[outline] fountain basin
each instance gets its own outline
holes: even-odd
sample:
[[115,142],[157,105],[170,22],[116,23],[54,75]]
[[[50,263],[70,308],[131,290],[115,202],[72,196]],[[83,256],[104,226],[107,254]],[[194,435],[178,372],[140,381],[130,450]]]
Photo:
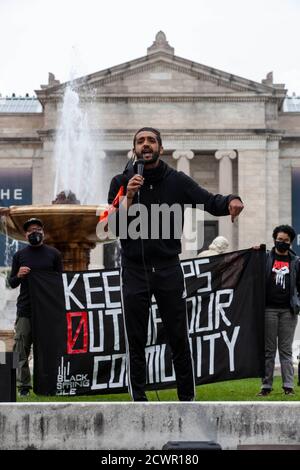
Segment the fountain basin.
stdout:
[[0,207],[0,231],[12,238],[22,241],[26,241],[23,229],[24,222],[30,218],[35,217],[39,218],[44,222],[45,239],[45,243],[58,249],[62,253],[64,266],[64,271],[83,271],[88,269],[90,258],[90,250],[96,247],[96,243],[101,242],[97,237],[96,229],[99,219],[99,213],[107,207],[103,205],[52,204],[54,205],[34,205],[20,206]]

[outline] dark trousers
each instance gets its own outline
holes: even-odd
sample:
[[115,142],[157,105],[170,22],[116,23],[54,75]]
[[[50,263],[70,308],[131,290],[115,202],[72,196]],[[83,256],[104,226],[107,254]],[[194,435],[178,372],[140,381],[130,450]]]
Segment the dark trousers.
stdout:
[[17,370],[17,385],[19,388],[22,387],[31,388],[31,376],[30,372],[28,359],[30,354],[32,343],[32,335],[31,320],[26,317],[18,317],[15,323],[15,341],[14,345],[13,350],[19,354],[19,362]]
[[282,382],[284,388],[294,388],[294,370],[292,348],[296,326],[297,326],[298,316],[294,314],[287,308],[266,308],[265,313],[265,376],[262,382],[262,389],[272,389],[276,353],[278,345],[279,357],[281,368]]
[[188,337],[187,320],[184,280],[180,264],[168,268],[148,270],[146,275],[145,270],[125,267],[122,268],[122,297],[127,356],[127,367],[129,391],[134,401],[145,401],[146,367],[145,350],[147,339],[147,333],[149,317],[150,301],[152,294],[154,294],[160,314],[172,352],[172,356],[176,377],[178,397],[180,401],[191,401],[194,397],[195,391],[193,365]]

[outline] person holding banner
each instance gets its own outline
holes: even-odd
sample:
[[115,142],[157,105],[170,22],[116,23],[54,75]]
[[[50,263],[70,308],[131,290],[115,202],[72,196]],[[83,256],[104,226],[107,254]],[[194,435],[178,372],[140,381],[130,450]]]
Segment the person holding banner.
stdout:
[[19,391],[19,395],[24,397],[28,396],[31,388],[31,376],[28,361],[32,344],[32,336],[31,313],[30,297],[28,281],[28,277],[32,270],[38,270],[62,272],[63,268],[61,255],[58,250],[43,243],[44,237],[44,229],[42,221],[36,218],[31,218],[24,223],[23,227],[26,239],[29,242],[28,246],[16,252],[13,257],[12,266],[9,283],[12,288],[20,286],[20,292],[17,301],[17,318],[15,324],[15,338],[14,351],[19,352],[19,366],[17,369],[17,384]]
[[[181,209],[186,205],[196,206],[202,204],[205,210],[216,216],[231,216],[233,222],[243,209],[243,204],[240,198],[234,195],[223,196],[211,194],[182,172],[177,172],[160,159],[163,152],[161,134],[156,128],[143,127],[135,133],[133,141],[133,151],[134,161],[128,164],[123,174],[115,176],[111,182],[108,197],[108,201],[111,207],[100,220],[102,224],[110,225],[110,221],[115,223],[121,243],[121,289],[127,356],[128,386],[133,401],[148,401],[145,393],[146,379],[146,370],[145,349],[147,341],[147,332],[152,295],[154,295],[172,352],[172,356],[176,377],[178,397],[180,401],[192,401],[195,394],[193,363],[189,344],[184,279],[179,260],[181,249],[181,235],[177,237],[174,217],[170,217],[169,236],[162,236],[163,217],[155,226],[153,211],[157,206],[172,208],[176,205]],[[135,206],[139,214],[135,220],[140,230],[139,236],[130,233],[128,222],[133,221],[133,214]],[[121,220],[124,214],[128,216],[126,233],[122,231]],[[180,226],[182,231],[184,216],[181,210]],[[151,232],[150,236],[144,233],[146,225]]]
[[300,308],[300,260],[294,253],[291,248],[291,244],[295,237],[295,231],[290,225],[280,225],[273,230],[274,246],[270,252],[267,252],[266,261],[266,298],[265,321],[265,376],[262,381],[262,386],[258,396],[266,396],[270,394],[272,390],[273,379],[276,351],[278,347],[281,369],[283,390],[286,395],[294,395],[294,370],[292,352],[292,346]]

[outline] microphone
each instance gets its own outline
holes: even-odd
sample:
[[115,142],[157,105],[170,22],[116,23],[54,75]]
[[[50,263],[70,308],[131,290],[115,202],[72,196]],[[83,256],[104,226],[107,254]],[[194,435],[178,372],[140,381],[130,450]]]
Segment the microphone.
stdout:
[[136,174],[143,176],[144,167],[145,163],[145,161],[141,159],[140,159],[135,162],[135,170]]

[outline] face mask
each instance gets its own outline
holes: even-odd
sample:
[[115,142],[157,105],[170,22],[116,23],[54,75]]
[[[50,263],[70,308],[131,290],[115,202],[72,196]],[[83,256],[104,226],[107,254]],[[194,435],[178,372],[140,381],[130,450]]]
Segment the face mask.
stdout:
[[290,244],[286,242],[280,241],[275,241],[275,247],[278,251],[282,253],[287,251],[288,249],[289,251],[290,245]]
[[28,237],[28,239],[29,243],[33,246],[39,245],[43,239],[43,234],[39,232],[32,232]]

